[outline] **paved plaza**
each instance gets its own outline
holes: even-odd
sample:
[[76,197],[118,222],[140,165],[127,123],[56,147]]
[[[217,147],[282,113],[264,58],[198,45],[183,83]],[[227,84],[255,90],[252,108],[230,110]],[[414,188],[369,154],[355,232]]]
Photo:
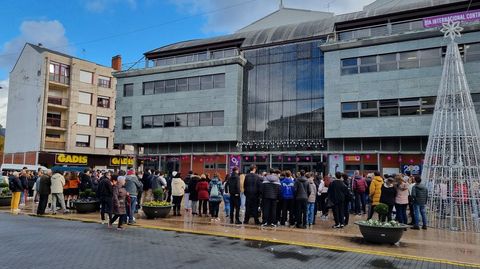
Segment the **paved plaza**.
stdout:
[[[304,239],[304,246],[297,243],[305,237],[319,237],[319,233],[311,230],[305,232],[290,230],[289,240],[298,244],[286,244],[287,238],[280,240],[285,231],[262,231],[265,240],[258,240],[251,232],[254,228],[223,225],[210,225],[200,222],[191,224],[191,227],[198,227],[197,233],[181,232],[183,225],[171,218],[171,231],[162,231],[152,222],[159,222],[168,228],[164,221],[154,220],[140,220],[138,225],[129,227],[124,231],[117,231],[95,222],[95,215],[57,215],[56,219],[23,215],[16,216],[3,212],[0,215],[2,245],[8,247],[2,248],[0,268],[150,268],[157,266],[170,268],[312,268],[320,266],[324,268],[395,268],[469,268],[458,263],[426,258],[402,257],[394,254],[386,255],[393,248],[409,249],[404,246],[382,246],[383,252],[378,251],[379,255],[368,254],[368,247],[352,243],[347,247],[320,248],[314,244],[308,245]],[[236,235],[243,234],[243,237],[233,237],[215,236],[221,230]],[[72,221],[58,218],[70,218],[84,221]],[[327,240],[334,241],[333,237],[324,236]],[[29,259],[21,259],[24,254],[28,254]],[[476,260],[475,252],[469,252]],[[210,232],[204,227],[210,226]],[[11,259],[17,255],[19,259]]]

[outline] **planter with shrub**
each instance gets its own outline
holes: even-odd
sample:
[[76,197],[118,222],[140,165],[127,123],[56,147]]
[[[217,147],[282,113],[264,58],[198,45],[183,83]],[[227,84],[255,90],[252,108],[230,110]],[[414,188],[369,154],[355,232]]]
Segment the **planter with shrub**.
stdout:
[[9,187],[8,183],[0,183],[0,206],[10,206],[11,204],[12,194],[9,188]]
[[153,201],[151,202],[146,202],[142,204],[142,210],[145,214],[148,219],[162,218],[166,218],[169,214],[173,205],[173,204],[168,202],[162,201]]
[[405,229],[409,227],[408,225],[402,224],[394,220],[390,221],[385,221],[388,213],[388,205],[381,203],[373,209],[379,214],[379,220],[375,220],[371,219],[366,221],[358,221],[354,223],[359,226],[360,231],[365,240],[365,241],[373,243],[383,243],[394,244],[400,241],[401,238]]
[[99,202],[97,198],[96,197],[96,193],[94,192],[90,189],[86,189],[84,192],[80,192],[79,196],[80,198],[74,201],[73,202],[75,210],[76,208],[77,213],[89,213],[96,212],[99,208]]

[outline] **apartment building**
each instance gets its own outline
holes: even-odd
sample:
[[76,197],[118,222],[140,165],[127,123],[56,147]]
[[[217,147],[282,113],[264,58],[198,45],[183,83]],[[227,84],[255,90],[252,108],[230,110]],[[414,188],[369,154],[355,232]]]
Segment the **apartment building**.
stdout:
[[[104,168],[114,168],[120,164],[121,154],[129,153],[114,145],[115,105],[115,92],[116,80],[111,76],[113,68],[104,66],[45,48],[42,46],[26,43],[10,75],[9,84],[9,95],[7,117],[7,125],[9,130],[6,135],[4,163],[52,166],[57,165],[71,165]],[[120,68],[121,62],[120,57],[114,57],[111,62]],[[124,159],[123,164],[131,163],[130,159]]]

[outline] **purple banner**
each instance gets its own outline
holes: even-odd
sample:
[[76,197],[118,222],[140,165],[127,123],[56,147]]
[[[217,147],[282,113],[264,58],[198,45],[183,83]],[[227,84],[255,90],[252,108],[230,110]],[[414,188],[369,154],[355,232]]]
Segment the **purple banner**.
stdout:
[[465,12],[461,12],[448,14],[436,16],[424,18],[423,21],[424,28],[430,28],[435,27],[442,26],[442,24],[447,22],[451,20],[452,21],[472,21],[479,20],[480,18],[480,10],[473,10],[471,11]]
[[239,168],[240,169],[241,160],[241,156],[231,155],[229,155],[229,169],[231,173],[233,171],[231,170],[235,167]]

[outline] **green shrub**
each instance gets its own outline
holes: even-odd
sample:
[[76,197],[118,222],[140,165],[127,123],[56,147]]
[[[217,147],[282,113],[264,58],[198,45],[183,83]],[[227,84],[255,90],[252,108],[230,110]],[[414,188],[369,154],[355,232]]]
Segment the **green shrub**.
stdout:
[[157,201],[161,201],[163,200],[164,192],[162,188],[160,188],[153,191],[154,200]]
[[387,205],[383,203],[379,203],[379,204],[375,206],[374,211],[380,215],[387,215],[389,210],[389,209],[388,205]]
[[4,182],[0,183],[0,188],[8,188],[9,184]]
[[142,206],[155,207],[159,207],[172,206],[173,204],[169,202],[163,201],[152,201],[150,202],[146,202],[142,204]]

